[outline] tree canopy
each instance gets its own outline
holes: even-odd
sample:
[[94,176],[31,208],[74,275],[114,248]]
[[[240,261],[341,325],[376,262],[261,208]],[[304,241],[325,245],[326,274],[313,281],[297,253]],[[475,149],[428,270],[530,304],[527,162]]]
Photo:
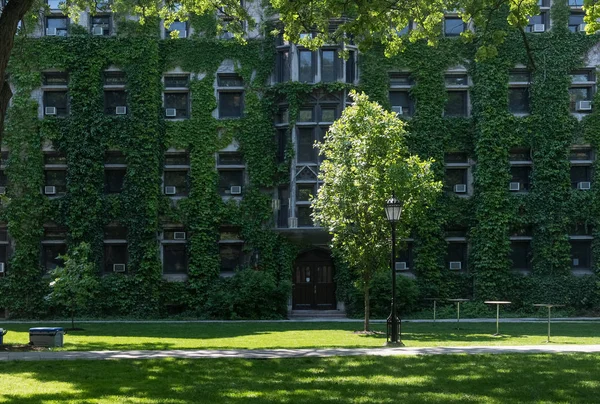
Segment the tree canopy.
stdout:
[[333,235],[333,245],[360,278],[360,285],[365,295],[365,331],[369,328],[368,320],[369,314],[368,293],[371,281],[376,272],[389,267],[390,237],[390,227],[384,212],[384,204],[394,193],[403,206],[402,218],[397,227],[399,238],[408,237],[410,226],[432,200],[441,188],[441,183],[435,181],[431,166],[432,160],[422,160],[416,156],[411,156],[406,145],[404,123],[396,117],[395,113],[385,111],[379,104],[370,101],[366,95],[353,92],[354,104],[343,111],[341,118],[335,122],[325,136],[324,142],[318,145],[321,154],[324,158],[319,175],[323,183],[313,204],[315,221],[327,229]]

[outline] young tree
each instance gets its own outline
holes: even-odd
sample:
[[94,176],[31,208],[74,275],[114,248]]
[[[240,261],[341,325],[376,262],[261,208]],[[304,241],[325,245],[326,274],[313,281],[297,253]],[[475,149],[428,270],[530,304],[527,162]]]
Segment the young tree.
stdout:
[[76,313],[80,310],[86,308],[90,300],[92,300],[98,288],[98,280],[96,276],[93,263],[89,260],[90,250],[90,245],[86,243],[82,243],[77,246],[70,249],[69,254],[63,257],[65,266],[56,268],[52,273],[53,280],[50,284],[52,290],[48,297],[50,301],[57,305],[66,307],[71,317],[71,326],[74,330],[74,318]]
[[397,226],[398,239],[409,236],[409,227],[422,212],[441,188],[441,183],[435,181],[430,167],[432,160],[422,161],[416,156],[411,156],[406,146],[404,123],[393,113],[385,111],[379,104],[370,101],[366,95],[352,92],[354,103],[343,111],[341,118],[332,125],[326,135],[323,143],[317,144],[324,159],[318,177],[324,182],[313,204],[313,216],[316,222],[329,230],[333,237],[333,246],[355,272],[364,295],[365,316],[364,321],[364,330],[369,332],[369,291],[374,274],[378,271],[390,268],[390,241],[391,230],[384,211],[385,202],[394,194],[403,205],[402,217]]

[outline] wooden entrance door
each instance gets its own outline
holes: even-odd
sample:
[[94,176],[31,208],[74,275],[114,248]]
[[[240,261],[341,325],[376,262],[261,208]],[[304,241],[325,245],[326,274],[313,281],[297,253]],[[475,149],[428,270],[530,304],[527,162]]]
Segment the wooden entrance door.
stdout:
[[333,263],[329,254],[325,252],[316,250],[308,252],[298,257],[294,265],[294,280],[292,306],[294,310],[332,310],[336,309],[336,305],[334,275]]

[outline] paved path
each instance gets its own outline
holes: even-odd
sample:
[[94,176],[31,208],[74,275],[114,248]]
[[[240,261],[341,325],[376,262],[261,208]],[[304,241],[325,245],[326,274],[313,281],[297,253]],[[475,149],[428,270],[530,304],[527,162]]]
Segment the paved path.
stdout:
[[361,355],[382,356],[427,355],[450,354],[496,354],[519,353],[600,353],[600,345],[560,345],[546,344],[544,345],[516,346],[480,346],[458,347],[425,347],[413,348],[409,347],[397,348],[317,349],[279,349],[257,350],[175,350],[153,351],[146,350],[130,351],[67,351],[53,352],[49,351],[37,352],[0,352],[0,361],[8,361],[21,360],[25,361],[50,360],[71,360],[146,359],[177,358],[191,359],[226,358],[268,359],[303,358],[309,357],[320,358],[339,356],[357,356]]

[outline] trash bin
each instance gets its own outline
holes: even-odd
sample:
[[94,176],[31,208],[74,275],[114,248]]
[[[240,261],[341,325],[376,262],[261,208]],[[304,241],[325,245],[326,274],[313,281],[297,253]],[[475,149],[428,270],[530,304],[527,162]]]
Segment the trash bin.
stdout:
[[2,328],[0,328],[0,345],[3,345],[3,336],[9,331]]
[[30,344],[35,346],[56,347],[63,347],[63,341],[64,329],[61,327],[39,327],[35,328],[29,328]]

